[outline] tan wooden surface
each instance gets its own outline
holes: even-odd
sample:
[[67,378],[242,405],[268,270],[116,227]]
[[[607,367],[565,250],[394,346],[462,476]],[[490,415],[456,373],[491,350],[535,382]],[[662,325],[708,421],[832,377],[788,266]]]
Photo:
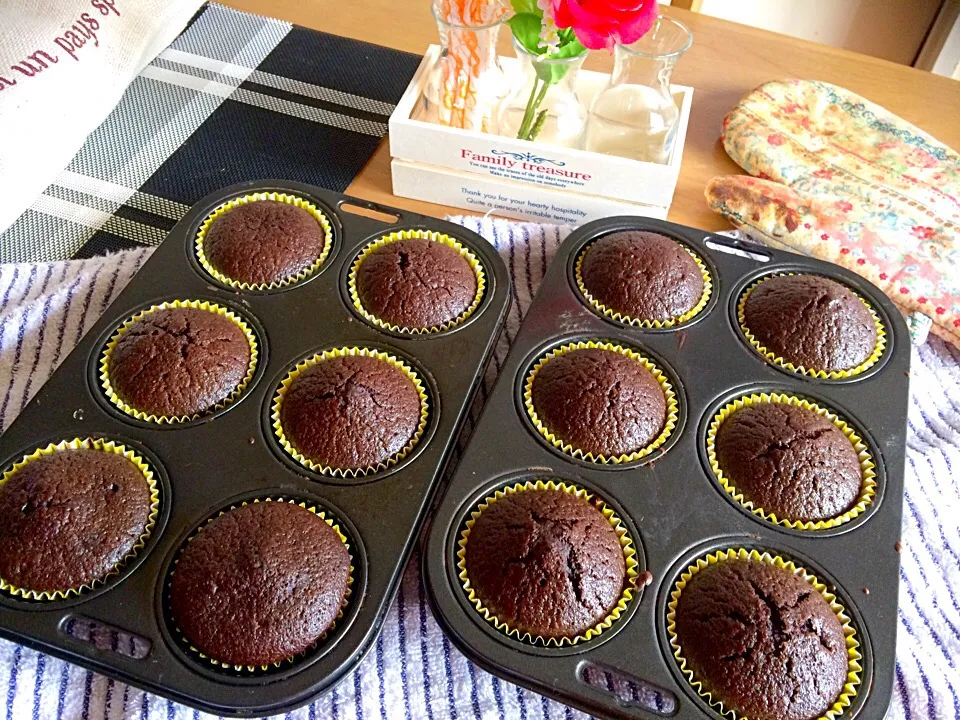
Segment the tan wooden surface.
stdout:
[[[733,23],[667,6],[663,11],[688,25],[695,36],[691,50],[680,60],[674,76],[675,82],[696,87],[680,177],[669,216],[669,220],[710,230],[724,228],[727,224],[708,209],[702,195],[706,182],[715,175],[738,173],[738,167],[727,157],[718,139],[723,116],[744,94],[766,81],[784,78],[817,79],[841,85],[893,111],[954,148],[960,148],[960,82],[893,63]],[[304,26],[420,54],[437,39],[437,31],[430,13],[430,0],[221,0],[232,7],[285,20]],[[435,216],[463,211],[404,199],[391,195],[389,147],[385,139],[369,163],[347,190],[358,197]],[[612,59],[604,52],[593,52],[584,66],[589,69],[609,71]],[[509,54],[509,32],[505,27],[500,38],[502,54]]]

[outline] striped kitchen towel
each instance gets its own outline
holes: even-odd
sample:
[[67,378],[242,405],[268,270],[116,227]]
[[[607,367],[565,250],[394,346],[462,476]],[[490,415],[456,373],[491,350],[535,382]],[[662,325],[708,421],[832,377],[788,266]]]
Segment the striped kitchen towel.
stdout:
[[190,26],[134,79],[111,114],[91,135],[70,163],[0,238],[0,263],[61,260],[160,243],[186,210],[203,196],[232,183],[267,178],[297,180],[342,192],[362,169],[386,133],[389,116],[420,63],[419,56],[307,29],[209,3]]
[[[943,720],[960,717],[960,400],[960,351],[933,337],[926,345],[913,349],[902,561],[900,623],[895,692],[889,718]],[[419,560],[415,557],[406,571],[398,597],[372,652],[356,671],[327,696],[289,716],[302,719],[327,718],[366,720],[373,718],[582,718],[582,714],[491,676],[467,661],[445,638],[430,613],[419,577]],[[82,261],[0,266],[0,428],[6,427],[149,255],[148,248]],[[11,643],[0,641],[0,718],[188,718],[201,716],[186,708]],[[499,250],[511,273],[514,304],[485,382],[488,390],[565,230],[555,227],[471,218],[459,221],[482,234]]]

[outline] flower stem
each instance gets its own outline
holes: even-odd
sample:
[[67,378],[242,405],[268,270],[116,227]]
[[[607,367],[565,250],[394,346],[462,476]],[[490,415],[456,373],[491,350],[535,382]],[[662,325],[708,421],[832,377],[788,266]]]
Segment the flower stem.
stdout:
[[545,124],[547,116],[547,110],[541,110],[538,114],[534,123],[530,131],[527,139],[534,142]]
[[527,103],[517,137],[519,139],[525,139],[529,131],[534,116],[535,108],[535,101],[537,94],[537,89],[539,78],[535,77],[530,96]]

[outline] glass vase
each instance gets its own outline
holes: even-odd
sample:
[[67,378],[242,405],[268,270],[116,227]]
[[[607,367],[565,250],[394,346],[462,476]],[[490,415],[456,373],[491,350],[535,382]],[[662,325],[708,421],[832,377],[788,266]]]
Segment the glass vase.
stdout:
[[441,49],[439,57],[428,76],[420,102],[412,115],[414,119],[460,128],[492,133],[495,112],[507,90],[506,78],[500,66],[497,50],[498,37],[506,12],[505,6],[498,0],[433,0],[432,11],[438,27]]
[[668,163],[674,145],[679,117],[679,110],[670,89],[671,76],[678,60],[691,45],[693,36],[684,25],[665,16],[660,16],[654,26],[647,34],[631,45],[617,45],[615,49],[615,66],[607,85],[595,98],[590,109],[585,146],[588,151],[620,156],[642,161],[664,164]]
[[514,77],[513,89],[502,102],[498,114],[497,134],[563,147],[581,147],[588,113],[576,92],[577,75],[587,53],[571,58],[551,59],[530,52],[514,39],[513,43],[518,61],[518,71]]

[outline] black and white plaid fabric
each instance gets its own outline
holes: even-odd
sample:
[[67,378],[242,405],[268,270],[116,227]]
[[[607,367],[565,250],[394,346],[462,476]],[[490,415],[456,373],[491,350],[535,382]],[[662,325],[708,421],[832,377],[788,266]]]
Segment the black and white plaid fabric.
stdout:
[[121,101],[44,193],[0,238],[0,263],[45,261],[92,256],[130,247],[159,244],[192,203],[211,191],[236,182],[268,177],[293,179],[343,191],[362,168],[386,132],[388,118],[420,62],[416,56],[209,4],[200,12],[184,33],[133,81]]

